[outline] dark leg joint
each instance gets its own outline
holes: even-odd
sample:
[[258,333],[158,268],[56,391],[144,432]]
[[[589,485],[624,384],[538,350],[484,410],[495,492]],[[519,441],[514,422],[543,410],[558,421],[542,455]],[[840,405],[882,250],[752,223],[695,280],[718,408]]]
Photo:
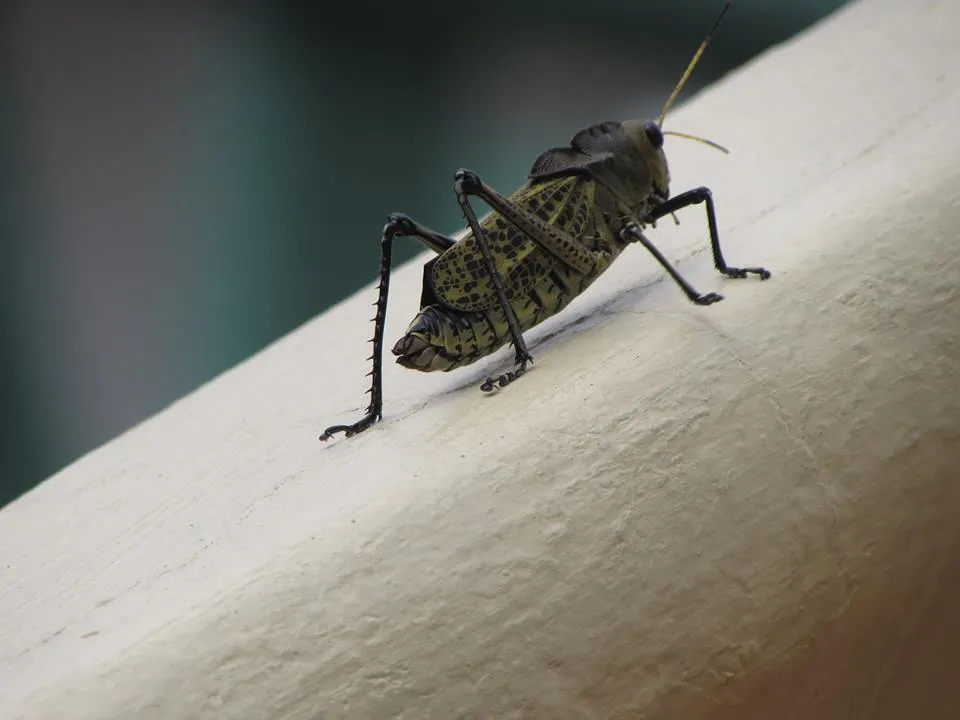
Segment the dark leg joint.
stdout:
[[482,182],[479,176],[474,172],[470,170],[461,168],[455,173],[455,185],[462,191],[470,194],[482,192]]
[[408,215],[401,213],[393,213],[388,216],[386,225],[384,229],[384,234],[393,236],[398,235],[403,235],[405,236],[415,234],[417,229],[417,225]]
[[404,213],[393,213],[388,216],[386,224],[383,229],[383,238],[392,238],[398,236],[413,237],[438,254],[442,254],[455,244],[454,240],[431,229],[417,222]]

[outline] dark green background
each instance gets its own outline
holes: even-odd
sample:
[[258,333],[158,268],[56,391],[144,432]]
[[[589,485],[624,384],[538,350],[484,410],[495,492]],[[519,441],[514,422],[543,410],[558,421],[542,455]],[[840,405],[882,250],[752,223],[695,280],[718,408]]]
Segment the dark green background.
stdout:
[[[0,457],[0,504],[9,501],[74,459],[148,416],[374,279],[379,229],[389,211],[404,211],[446,233],[460,226],[452,191],[453,171],[468,166],[507,192],[521,182],[532,159],[542,148],[564,143],[576,129],[600,120],[655,115],[722,5],[715,0],[538,2],[439,3],[235,3],[228,9],[204,3],[6,3],[0,5],[0,244],[3,252],[3,333],[0,339],[3,451]],[[837,8],[839,0],[800,3],[739,0],[691,81],[687,94]],[[419,250],[411,245],[398,250],[401,262]]]

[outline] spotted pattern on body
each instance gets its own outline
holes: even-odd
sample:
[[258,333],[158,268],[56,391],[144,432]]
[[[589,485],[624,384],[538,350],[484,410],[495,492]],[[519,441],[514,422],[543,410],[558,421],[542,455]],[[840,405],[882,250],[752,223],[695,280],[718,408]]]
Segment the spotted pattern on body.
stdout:
[[[566,245],[563,258],[584,252],[584,248],[567,240],[556,229],[564,230],[569,236],[580,237],[586,229],[594,203],[595,183],[582,177],[564,177],[523,187],[510,197],[513,202],[533,213],[542,226],[531,230],[542,232],[548,229],[552,234],[551,242]],[[479,245],[471,233],[438,258],[425,278],[439,301],[450,308],[467,312],[491,309],[499,305],[494,287],[487,273]],[[529,237],[513,218],[507,219],[495,211],[480,221],[510,299],[525,296],[552,268],[557,256]]]
[[[543,247],[497,213],[493,213],[481,224],[489,234],[492,249],[499,270],[506,277],[505,288],[522,331],[526,331],[559,312],[586,289],[622,250],[624,245],[610,243],[609,217],[600,211],[595,201],[598,190],[595,181],[581,176],[569,176],[520,189],[511,199],[559,234],[562,240],[589,259],[591,271],[583,272]],[[436,292],[425,292],[421,309],[392,350],[401,366],[422,371],[448,371],[467,365],[495,351],[510,341],[509,325],[485,270],[479,248],[471,235],[425,266],[425,286],[429,288],[431,277]],[[456,253],[462,243],[469,243]]]

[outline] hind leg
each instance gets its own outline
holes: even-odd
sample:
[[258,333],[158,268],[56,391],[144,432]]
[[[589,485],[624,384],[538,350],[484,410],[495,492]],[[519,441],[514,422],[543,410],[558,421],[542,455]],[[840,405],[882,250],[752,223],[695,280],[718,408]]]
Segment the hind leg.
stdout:
[[382,418],[382,351],[391,267],[392,245],[393,238],[397,236],[407,236],[415,238],[439,254],[455,244],[454,240],[417,223],[404,214],[394,214],[389,216],[381,237],[381,258],[379,271],[380,277],[374,322],[373,353],[369,359],[373,364],[372,369],[368,376],[372,376],[371,387],[368,391],[371,396],[369,404],[363,417],[352,425],[336,425],[328,427],[318,438],[325,441],[342,431],[347,438],[363,431]]

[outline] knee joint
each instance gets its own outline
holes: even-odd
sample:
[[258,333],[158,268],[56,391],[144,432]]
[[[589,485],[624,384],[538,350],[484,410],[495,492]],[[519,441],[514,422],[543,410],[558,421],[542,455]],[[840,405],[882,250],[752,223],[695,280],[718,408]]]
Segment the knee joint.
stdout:
[[466,192],[475,192],[481,190],[482,184],[479,176],[473,171],[466,169],[459,169],[455,175],[455,186],[459,189]]
[[384,235],[409,235],[415,232],[416,228],[416,224],[408,215],[401,213],[393,213],[388,216],[386,224],[384,228]]

